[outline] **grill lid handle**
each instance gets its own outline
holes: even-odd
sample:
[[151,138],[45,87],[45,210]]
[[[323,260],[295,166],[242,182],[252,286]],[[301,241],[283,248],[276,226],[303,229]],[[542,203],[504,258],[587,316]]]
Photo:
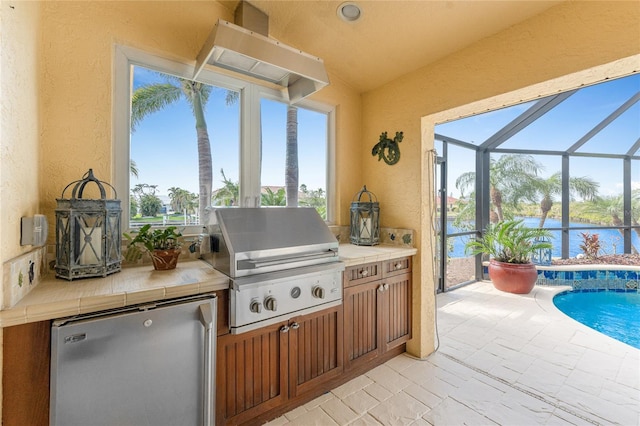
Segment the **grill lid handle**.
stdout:
[[294,257],[287,257],[267,258],[259,260],[248,259],[238,261],[237,264],[239,270],[254,269],[273,266],[293,264],[293,263],[338,256],[337,251],[330,250],[319,254],[317,253],[307,254]]

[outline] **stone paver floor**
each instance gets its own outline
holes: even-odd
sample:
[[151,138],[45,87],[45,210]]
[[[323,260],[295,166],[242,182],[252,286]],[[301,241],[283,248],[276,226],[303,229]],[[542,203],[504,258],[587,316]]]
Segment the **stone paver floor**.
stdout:
[[562,289],[538,286],[528,295],[515,295],[499,292],[488,282],[479,282],[437,296],[438,351],[423,360],[401,355],[306,404],[272,421],[269,425],[443,425],[640,425],[640,350],[603,335],[565,316],[553,306],[552,297]]

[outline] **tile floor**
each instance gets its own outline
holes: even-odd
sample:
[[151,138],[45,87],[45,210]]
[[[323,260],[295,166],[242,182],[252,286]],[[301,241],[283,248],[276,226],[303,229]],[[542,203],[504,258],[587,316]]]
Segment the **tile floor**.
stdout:
[[640,351],[601,334],[566,317],[553,306],[552,297],[561,290],[556,287],[537,287],[528,295],[513,295],[496,291],[489,282],[480,282],[437,296],[437,320],[440,344],[437,352],[422,361],[401,355],[318,398],[270,422],[269,426],[284,425],[530,425],[538,424],[559,425],[640,425]]

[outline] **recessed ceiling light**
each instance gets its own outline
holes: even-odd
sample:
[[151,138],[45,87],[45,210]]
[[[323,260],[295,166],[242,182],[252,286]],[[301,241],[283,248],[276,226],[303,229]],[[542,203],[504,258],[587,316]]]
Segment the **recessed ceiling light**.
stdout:
[[360,8],[356,3],[352,2],[345,2],[340,5],[337,10],[337,15],[345,21],[349,22],[353,22],[358,20],[362,17],[362,12]]

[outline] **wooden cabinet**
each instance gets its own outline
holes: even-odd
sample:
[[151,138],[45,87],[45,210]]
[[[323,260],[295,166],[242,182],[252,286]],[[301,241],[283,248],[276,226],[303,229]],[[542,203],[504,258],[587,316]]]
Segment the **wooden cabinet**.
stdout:
[[342,345],[343,336],[342,305],[307,315],[295,317],[288,321],[238,335],[227,334],[218,338],[217,357],[216,420],[217,424],[237,424],[247,422],[284,403],[289,399],[317,389],[321,385],[342,373],[343,360]]
[[411,337],[411,259],[410,257],[346,268],[344,279],[345,351],[345,369],[351,369],[369,362],[390,350],[408,341]]
[[342,305],[315,313],[294,318],[290,323],[289,340],[289,375],[290,379],[289,396],[294,397],[306,393],[316,388],[323,383],[341,374],[343,367],[343,312]]
[[221,336],[230,332],[229,321],[229,289],[214,291],[218,299],[217,302],[217,336]]
[[13,425],[20,426],[26,425],[35,426],[49,424],[50,339],[51,321],[43,321],[16,326],[3,328],[3,358],[2,393],[2,425],[9,426]]
[[227,334],[219,337],[217,343],[216,406],[216,424],[242,423],[283,403],[287,397],[288,375],[288,335],[284,330],[287,324],[283,322],[239,335]]
[[381,308],[381,285],[380,281],[376,281],[345,288],[343,301],[345,320],[345,368],[352,368],[355,361],[368,362],[379,355],[381,341],[379,333],[382,327]]

